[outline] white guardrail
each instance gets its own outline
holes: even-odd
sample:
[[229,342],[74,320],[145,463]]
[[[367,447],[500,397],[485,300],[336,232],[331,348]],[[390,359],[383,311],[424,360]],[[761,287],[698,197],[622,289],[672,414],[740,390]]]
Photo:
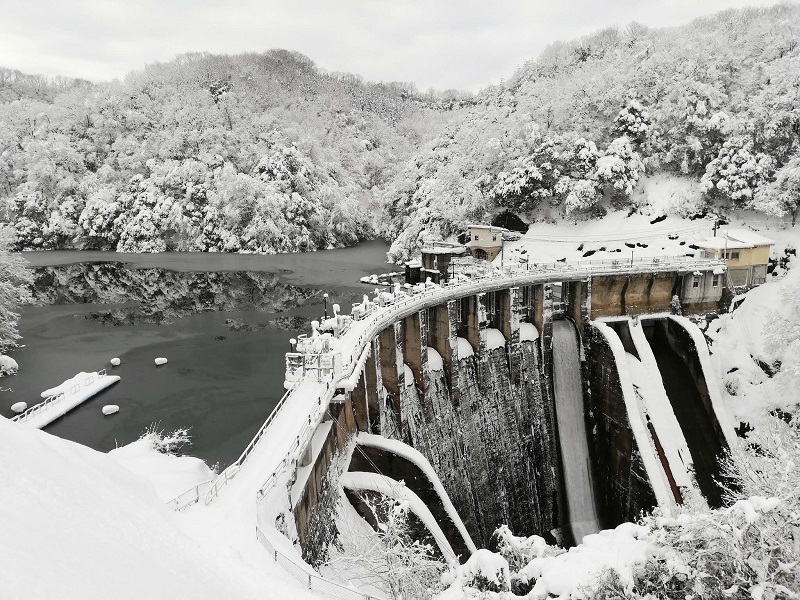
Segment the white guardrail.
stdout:
[[[337,387],[351,388],[355,386],[354,378],[359,374],[368,342],[393,323],[420,310],[443,302],[483,291],[491,291],[508,286],[542,283],[593,275],[668,271],[677,269],[681,271],[706,270],[725,265],[725,261],[684,257],[658,257],[623,260],[612,259],[520,265],[467,280],[453,281],[406,296],[374,311],[352,324],[340,339],[340,347],[344,350],[350,349],[341,375],[329,375],[325,391],[318,401],[316,414],[308,416],[277,468],[271,473],[257,493],[258,500],[262,500],[272,491],[278,478],[290,468],[296,470],[296,463],[313,435],[317,420],[326,410]],[[203,499],[207,505],[218,496],[220,491],[241,469],[293,393],[310,374],[304,373],[291,389],[285,393],[239,458],[212,481],[201,483],[167,503],[178,511]],[[322,592],[331,597],[346,600],[371,600],[375,597],[364,594],[315,574],[274,547],[257,521],[255,534],[277,562],[300,581],[305,582],[310,589]]]
[[[95,380],[94,375],[90,375],[81,383],[76,383],[65,393],[63,392],[50,396],[43,401],[29,408],[23,412],[11,418],[12,421],[21,423],[26,421],[34,416],[39,414],[47,409],[80,391],[83,387],[87,387],[93,384]],[[99,379],[106,376],[106,369],[102,369],[97,374]]]

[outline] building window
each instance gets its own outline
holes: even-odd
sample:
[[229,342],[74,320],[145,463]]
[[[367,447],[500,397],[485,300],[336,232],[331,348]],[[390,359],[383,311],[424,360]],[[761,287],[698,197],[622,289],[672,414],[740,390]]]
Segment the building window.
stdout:
[[694,277],[693,280],[692,287],[694,288],[698,288],[700,280],[699,277]]
[[740,256],[740,253],[738,252],[732,252],[732,259],[735,260],[739,260]]
[[479,237],[478,235],[474,235],[474,241],[478,241]]
[[712,283],[712,287],[714,287],[715,288],[719,286],[719,275],[715,275],[717,274],[713,275]]
[[493,235],[493,241],[496,241],[496,235]]

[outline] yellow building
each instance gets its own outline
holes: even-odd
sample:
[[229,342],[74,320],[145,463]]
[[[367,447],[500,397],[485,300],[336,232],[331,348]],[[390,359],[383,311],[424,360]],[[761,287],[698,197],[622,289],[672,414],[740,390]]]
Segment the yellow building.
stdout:
[[750,287],[764,283],[766,279],[770,249],[774,241],[751,231],[738,229],[731,229],[721,232],[719,236],[707,239],[696,244],[703,252],[705,258],[726,259],[730,280],[735,287]]

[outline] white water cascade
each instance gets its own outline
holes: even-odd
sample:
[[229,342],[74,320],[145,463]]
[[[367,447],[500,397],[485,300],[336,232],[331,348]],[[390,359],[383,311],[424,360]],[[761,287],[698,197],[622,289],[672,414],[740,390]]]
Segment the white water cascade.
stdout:
[[597,533],[600,529],[592,486],[588,446],[584,416],[582,386],[577,333],[572,323],[566,319],[553,322],[553,373],[557,423],[564,475],[569,520],[575,542],[579,544],[585,535]]

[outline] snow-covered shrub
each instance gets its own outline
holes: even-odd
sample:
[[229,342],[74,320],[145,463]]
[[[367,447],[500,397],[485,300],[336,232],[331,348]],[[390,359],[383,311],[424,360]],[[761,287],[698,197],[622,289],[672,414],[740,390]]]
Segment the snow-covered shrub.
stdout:
[[728,394],[732,396],[736,396],[738,394],[740,385],[738,375],[733,373],[727,374],[724,378],[724,386]]
[[[374,530],[356,515],[357,522],[348,527],[340,527],[338,542],[331,550],[325,568],[334,571],[349,582],[374,586],[384,591],[391,600],[398,600],[430,598],[442,589],[441,578],[446,568],[445,563],[435,557],[433,545],[416,539],[409,517],[410,503],[372,492],[362,492],[361,496],[371,521],[375,523]],[[354,512],[352,507],[343,507],[342,510]]]
[[479,591],[488,592],[510,592],[510,583],[509,566],[506,560],[501,556],[486,549],[480,549],[473,553],[464,565],[458,568],[459,575],[462,587],[472,588]]
[[191,444],[191,438],[188,428],[178,428],[171,432],[164,432],[164,430],[159,428],[158,424],[152,423],[140,437],[141,440],[148,440],[154,449],[163,454],[179,455],[182,449],[186,446]]

